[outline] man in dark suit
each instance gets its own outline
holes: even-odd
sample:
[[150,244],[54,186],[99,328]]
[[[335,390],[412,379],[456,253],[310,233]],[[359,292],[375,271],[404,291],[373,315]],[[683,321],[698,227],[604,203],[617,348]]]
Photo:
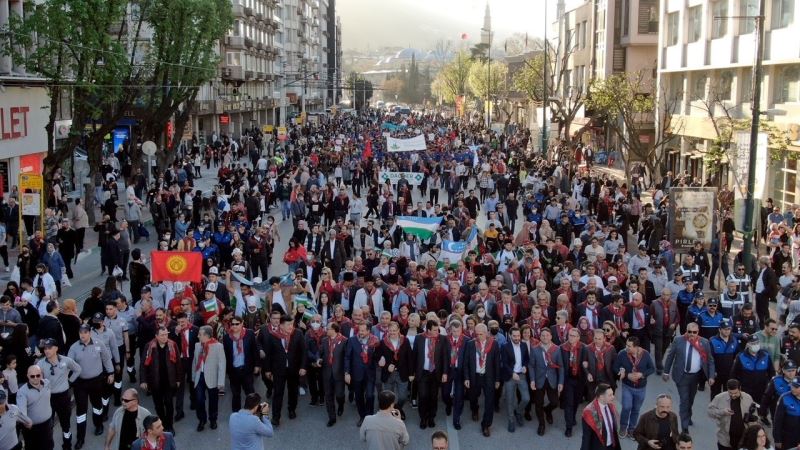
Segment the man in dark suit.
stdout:
[[314,253],[307,253],[307,257],[305,261],[301,262],[295,272],[302,271],[302,278],[309,281],[312,287],[316,288],[318,282],[321,274],[321,266]]
[[653,282],[648,279],[648,269],[644,267],[640,267],[638,275],[639,287],[639,291],[644,294],[644,300],[645,304],[649,306],[657,297],[654,286]]
[[483,435],[487,437],[491,435],[490,428],[493,422],[495,390],[500,386],[500,355],[499,346],[494,339],[488,336],[488,330],[485,324],[478,324],[475,329],[475,339],[465,344],[464,384],[470,394],[470,404],[473,420],[478,421],[478,398],[483,391],[484,399],[484,409],[481,424]]
[[[383,333],[382,339],[379,347],[378,362],[380,369],[380,379],[383,390],[389,390],[395,393],[396,399],[396,406],[400,413],[402,418],[406,417],[403,408],[408,396],[408,381],[415,376],[416,364],[415,356],[408,339],[400,333],[400,325],[396,322],[390,321],[386,332]],[[382,322],[390,313],[384,311],[381,316]],[[373,329],[373,334],[377,335],[376,331],[381,331]]]
[[246,395],[254,392],[254,376],[259,374],[260,369],[259,364],[260,359],[255,334],[244,327],[242,317],[236,315],[231,319],[229,333],[224,336],[222,341],[226,357],[227,367],[226,371],[229,377],[232,394],[232,411],[238,411],[241,407],[241,392],[244,391]]
[[368,324],[363,321],[357,325],[357,334],[349,339],[347,343],[344,364],[345,382],[353,388],[359,417],[358,426],[360,427],[366,416],[374,413],[375,382],[377,362],[375,355],[379,345],[379,340],[369,332]]
[[381,207],[381,211],[380,216],[382,220],[386,220],[391,217],[393,217],[399,213],[399,207],[396,201],[393,200],[393,196],[391,194],[388,199],[385,201]]
[[[508,432],[514,432],[517,426],[523,426],[523,413],[530,400],[529,390],[526,379],[527,369],[529,362],[529,353],[528,344],[521,342],[521,332],[519,328],[513,327],[507,332],[511,340],[501,348],[501,380],[504,384],[504,389],[508,419]],[[516,400],[519,393],[520,401]]]
[[465,390],[464,385],[464,373],[463,368],[465,364],[465,352],[466,342],[470,339],[464,335],[462,322],[459,320],[453,320],[450,324],[450,333],[448,338],[450,350],[447,374],[447,380],[442,385],[442,397],[445,404],[447,416],[453,413],[453,425],[456,430],[461,430],[460,418],[463,410]]
[[[530,381],[530,386],[533,391],[535,410],[538,422],[537,435],[543,435],[545,430],[545,416],[549,424],[553,424],[552,411],[558,407],[558,396],[563,389],[564,379],[564,367],[559,347],[552,342],[552,332],[548,329],[542,329],[540,336],[541,344],[530,351],[528,370]],[[544,408],[544,399],[547,395],[549,404]]]
[[600,383],[594,391],[594,400],[587,405],[582,414],[582,441],[580,450],[621,450],[614,401],[614,391],[608,384]]
[[433,320],[428,320],[425,326],[426,332],[416,338],[415,344],[417,349],[416,372],[418,387],[420,424],[420,428],[435,427],[435,418],[438,407],[438,394],[441,382],[446,382],[449,352],[448,339],[439,337],[439,324]]
[[189,393],[190,409],[195,409],[195,396],[191,378],[192,374],[192,369],[191,365],[193,360],[195,344],[198,342],[198,327],[191,323],[185,312],[181,312],[176,317],[177,324],[173,330],[171,339],[176,342],[179,350],[180,358],[185,378],[178,386],[176,393],[176,405],[175,423],[184,417],[184,391],[189,387]]
[[306,374],[307,358],[306,346],[303,333],[294,329],[294,321],[292,317],[285,315],[280,318],[280,325],[277,332],[272,333],[273,338],[269,340],[269,347],[266,353],[267,369],[267,378],[273,380],[272,425],[279,426],[285,389],[288,389],[288,410],[290,419],[296,418],[296,410],[299,392],[299,379]]
[[344,265],[346,258],[346,254],[343,243],[336,238],[336,231],[332,229],[329,232],[329,238],[323,245],[320,258],[323,264],[331,269],[334,280],[338,279],[339,272]]
[[273,310],[270,314],[269,322],[261,326],[258,331],[256,340],[259,351],[259,355],[261,360],[262,371],[261,369],[262,380],[266,387],[266,393],[267,397],[272,397],[273,389],[274,385],[273,380],[267,377],[267,373],[269,367],[267,358],[267,354],[272,346],[272,341],[279,332],[281,313],[279,310]]
[[704,375],[708,380],[709,385],[713,385],[716,375],[711,346],[708,340],[699,336],[699,327],[697,323],[692,322],[687,325],[686,335],[677,336],[667,351],[664,366],[664,381],[668,380],[671,373],[680,397],[680,411],[681,427],[685,432],[691,424],[692,408],[698,385]]
[[328,324],[327,335],[322,340],[320,348],[320,361],[322,372],[323,389],[325,394],[325,403],[329,421],[326,426],[330,427],[336,423],[336,417],[343,414],[345,398],[344,391],[344,364],[346,343],[347,339],[340,334],[340,329],[339,324],[332,322]]
[[609,384],[613,389],[616,384],[616,378],[613,372],[613,364],[616,356],[616,352],[613,346],[606,340],[603,328],[593,330],[593,342],[588,345],[586,351],[586,356],[587,366],[586,370],[587,376],[588,392],[594,392],[594,390],[599,384],[604,383]]
[[768,256],[761,256],[758,261],[759,271],[755,283],[756,311],[760,323],[765,323],[770,316],[769,311],[769,305],[770,299],[774,298],[778,289],[778,285],[776,273],[770,266],[770,260]]

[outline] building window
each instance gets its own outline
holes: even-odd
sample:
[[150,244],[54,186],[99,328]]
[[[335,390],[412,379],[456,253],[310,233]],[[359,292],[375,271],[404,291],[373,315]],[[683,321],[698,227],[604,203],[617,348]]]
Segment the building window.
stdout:
[[235,20],[233,26],[233,36],[241,36],[241,31],[242,25],[240,21],[239,20]]
[[581,48],[584,49],[586,48],[586,44],[587,38],[586,40],[587,32],[587,21],[583,21],[582,23],[581,30],[581,34],[580,38],[581,42]]
[[790,66],[779,69],[778,81],[776,85],[776,103],[796,103],[800,102],[800,67],[796,66]]
[[702,7],[703,6],[699,5],[694,7],[689,8],[687,12],[688,16],[688,42],[691,43],[696,42],[700,39],[701,35],[702,25]]
[[684,75],[680,74],[672,75],[669,90],[669,101],[675,100],[679,101],[683,98],[684,82]]
[[659,29],[659,14],[658,1],[654,0],[639,0],[639,19],[638,17],[639,24],[638,26],[639,34],[649,34],[658,33]]
[[[758,16],[759,9],[758,0],[740,0],[740,5],[739,16],[749,16],[753,17]],[[748,34],[753,32],[755,27],[755,19],[745,18],[739,20],[739,34]]]
[[241,52],[227,52],[226,57],[226,65],[229,66],[241,66]]
[[697,75],[694,81],[692,92],[692,100],[704,100],[706,92],[706,86],[708,77],[705,75]]
[[729,70],[724,70],[720,75],[718,88],[714,95],[718,96],[722,100],[732,100],[732,94],[733,80],[734,76],[733,72]]
[[784,208],[788,208],[795,204],[797,185],[797,160],[788,158],[774,168],[773,178],[774,182],[773,186],[774,190],[773,198],[776,202],[776,206],[780,206]]
[[740,78],[738,85],[738,91],[741,93],[740,98],[740,103],[749,103],[752,99],[752,69],[748,68],[744,68]]
[[623,5],[621,9],[622,21],[622,36],[628,36],[629,32],[630,11],[630,7],[629,0],[623,0]]
[[772,12],[771,27],[772,29],[785,28],[789,26],[793,23],[794,13],[794,8],[796,0],[772,0]]
[[668,14],[668,30],[667,45],[672,46],[678,44],[679,40],[680,28],[680,19],[679,12],[672,12]]
[[720,38],[727,34],[728,22],[728,0],[717,0],[712,3],[712,18],[711,16],[712,24],[712,39]]

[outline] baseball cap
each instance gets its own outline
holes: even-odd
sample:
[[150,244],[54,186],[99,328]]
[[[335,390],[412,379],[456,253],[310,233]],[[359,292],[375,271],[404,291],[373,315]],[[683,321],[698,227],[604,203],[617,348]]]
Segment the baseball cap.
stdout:
[[83,325],[82,323],[79,329],[80,332],[87,332],[91,331],[91,326],[88,324],[84,323]]
[[719,304],[718,300],[716,298],[712,298],[708,300],[708,305],[711,306],[718,306]]
[[105,315],[104,314],[100,312],[97,312],[93,314],[92,319],[92,323],[101,323],[104,321],[105,317]]
[[750,337],[746,340],[748,344],[753,343],[757,343],[759,342],[759,338],[756,334],[749,336]]
[[784,364],[782,368],[782,370],[795,370],[798,368],[797,367],[796,363],[792,360],[787,360]]
[[150,286],[143,286],[141,289],[141,293],[150,293],[151,291],[151,290]]
[[58,345],[58,344],[55,340],[55,339],[50,338],[46,338],[41,341],[41,344],[42,348],[55,347],[59,346]]
[[[800,387],[800,377],[795,377],[790,381],[791,386],[796,388]],[[1,392],[5,393],[4,392],[4,391],[0,391]]]
[[218,267],[214,266],[209,269],[209,274],[213,274],[218,275],[219,273]]
[[727,328],[732,328],[731,320],[727,318],[723,318],[720,324],[720,328],[724,328],[729,329]]

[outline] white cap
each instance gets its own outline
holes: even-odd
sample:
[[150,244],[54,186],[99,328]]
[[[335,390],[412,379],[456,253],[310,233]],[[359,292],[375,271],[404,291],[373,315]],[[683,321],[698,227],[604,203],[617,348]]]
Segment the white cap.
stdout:
[[213,282],[209,282],[206,286],[205,290],[207,291],[214,292],[216,293],[217,289],[217,283]]
[[582,240],[579,238],[575,238],[573,242],[573,246],[582,246],[583,244]]
[[173,285],[174,290],[177,291],[183,291],[184,289],[184,284],[181,282],[175,282]]
[[248,308],[251,307],[257,307],[258,305],[258,301],[257,297],[251,296],[249,296],[246,300],[246,305]]
[[219,271],[217,267],[216,266],[212,266],[209,270],[209,274],[213,274],[218,275],[219,273]]

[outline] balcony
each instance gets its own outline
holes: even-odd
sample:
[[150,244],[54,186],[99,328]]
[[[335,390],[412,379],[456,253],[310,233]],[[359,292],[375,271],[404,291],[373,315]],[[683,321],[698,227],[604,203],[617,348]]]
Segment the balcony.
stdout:
[[250,70],[246,71],[245,72],[245,77],[243,77],[247,80],[250,80],[254,78],[254,71]]
[[303,35],[303,29],[299,28],[297,30],[297,35],[298,37],[302,37]]
[[245,37],[244,40],[245,47],[250,48],[251,48],[254,46],[254,42],[252,38],[249,38]]
[[226,36],[226,46],[231,49],[245,49],[245,38],[241,36]]
[[300,41],[302,44],[306,44],[310,42],[306,36],[301,34],[300,37]]
[[258,50],[262,50],[264,46],[265,45],[261,42],[257,42],[255,45],[255,48]]
[[303,9],[301,8],[299,8],[295,11],[297,11],[297,15],[302,16],[303,16]]
[[304,24],[308,24],[308,17],[304,15],[303,14],[300,18],[300,23]]
[[244,69],[240,66],[225,66],[222,70],[222,80],[245,80],[244,73]]
[[233,4],[232,7],[232,13],[234,17],[245,17],[245,9],[243,5],[239,4]]
[[257,72],[256,73],[256,79],[261,80],[265,80],[265,76],[266,76],[265,72],[259,72],[261,71]]
[[244,7],[244,12],[245,16],[251,17],[254,16],[254,12],[253,8],[249,7]]
[[264,20],[264,14],[260,12],[257,12],[255,15],[256,20],[259,21],[259,22]]

